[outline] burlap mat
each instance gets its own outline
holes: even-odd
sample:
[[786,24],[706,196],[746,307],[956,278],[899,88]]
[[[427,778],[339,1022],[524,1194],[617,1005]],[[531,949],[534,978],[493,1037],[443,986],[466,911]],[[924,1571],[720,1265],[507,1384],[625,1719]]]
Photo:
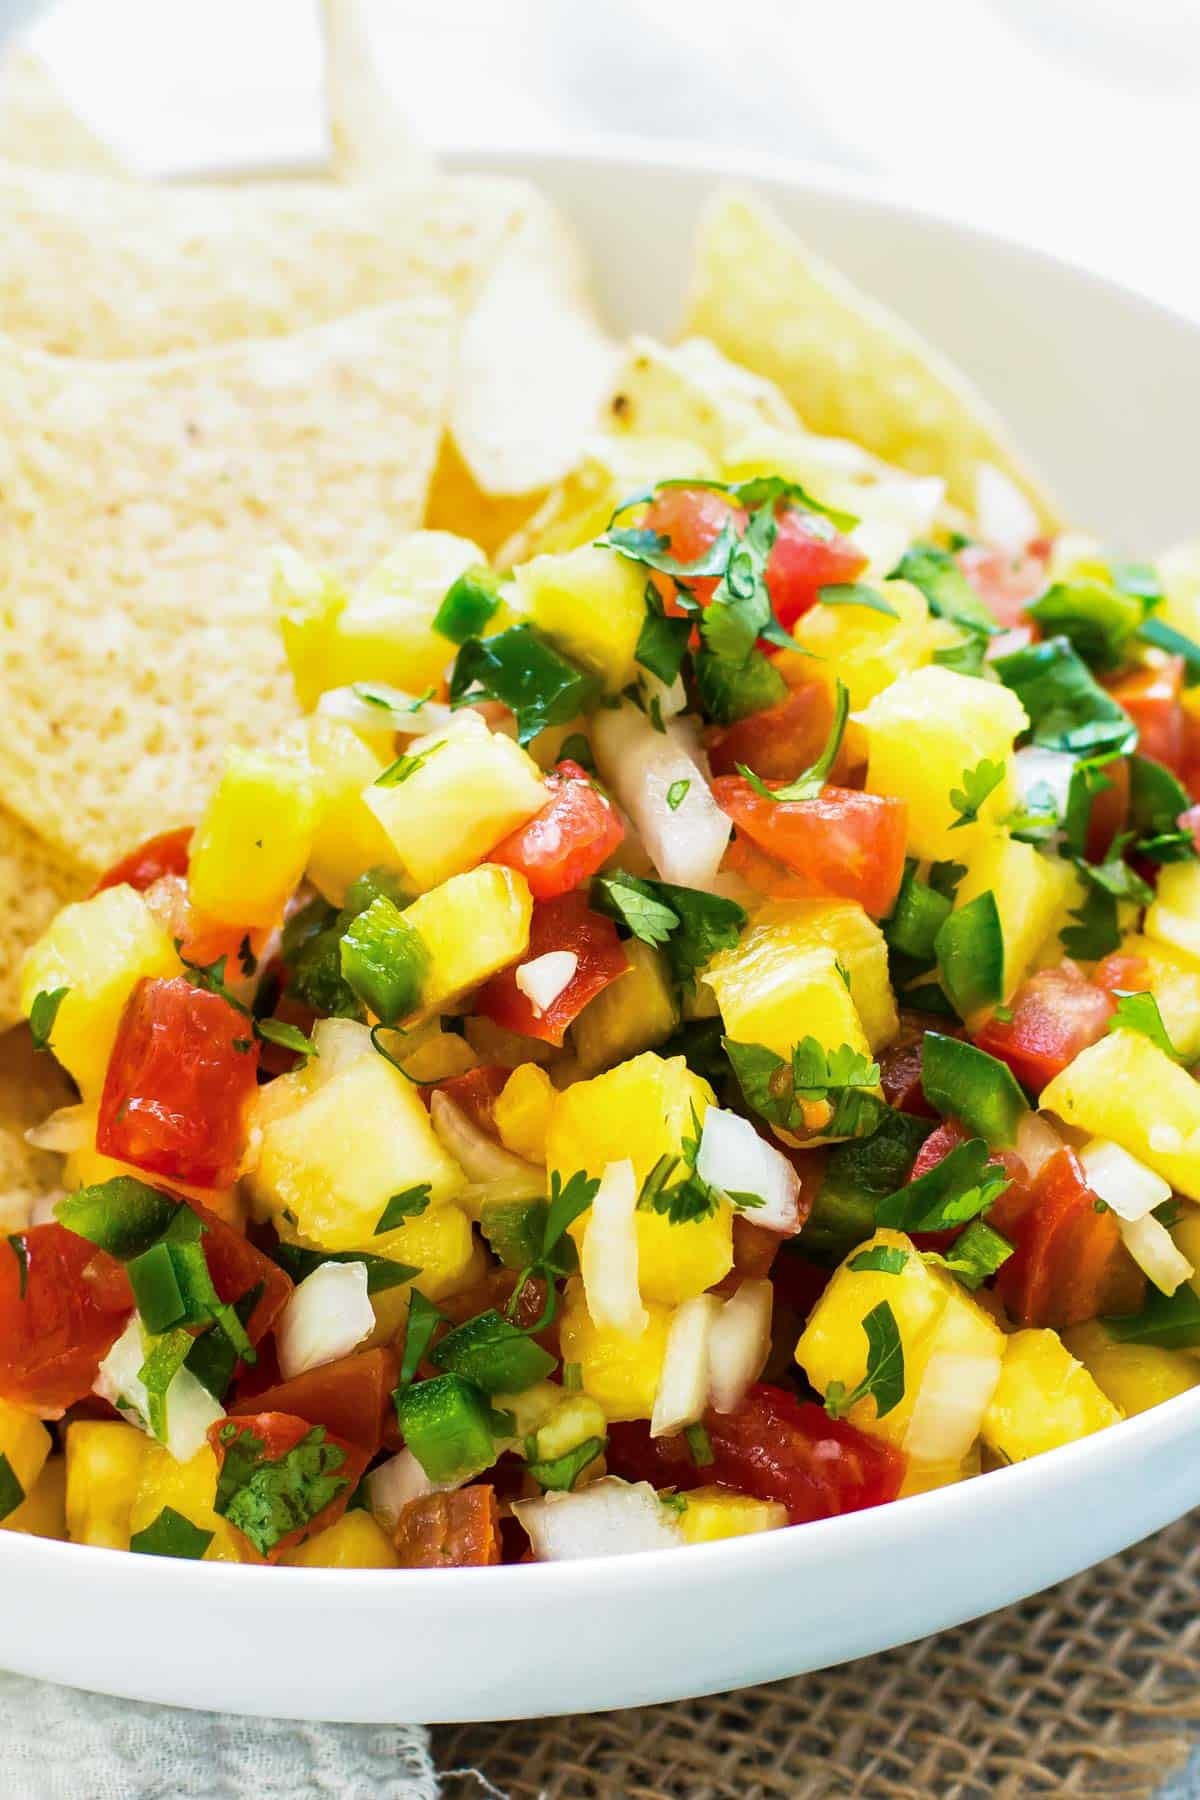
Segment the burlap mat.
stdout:
[[536,1722],[439,1727],[432,1736],[447,1800],[477,1800],[488,1793],[509,1800],[868,1800],[1017,1800],[1050,1793],[1080,1800],[1148,1800],[1194,1746],[1187,1724],[1200,1718],[1200,1538],[1195,1513],[1147,1542],[1039,1597],[935,1638],[843,1667],[737,1693],[673,1705]]

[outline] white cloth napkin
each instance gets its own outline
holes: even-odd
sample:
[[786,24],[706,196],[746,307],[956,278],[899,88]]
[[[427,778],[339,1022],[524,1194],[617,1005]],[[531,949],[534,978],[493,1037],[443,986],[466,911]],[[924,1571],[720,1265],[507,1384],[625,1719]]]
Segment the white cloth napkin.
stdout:
[[419,1727],[307,1724],[159,1707],[90,1694],[0,1673],[0,1800],[328,1800],[437,1800],[439,1786],[430,1761],[427,1734]]

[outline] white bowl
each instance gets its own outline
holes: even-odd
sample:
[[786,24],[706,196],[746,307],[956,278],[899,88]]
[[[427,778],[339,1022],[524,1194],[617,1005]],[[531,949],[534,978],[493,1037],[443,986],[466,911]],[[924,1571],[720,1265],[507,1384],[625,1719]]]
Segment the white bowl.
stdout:
[[[662,1701],[779,1678],[891,1647],[1018,1600],[1130,1545],[1200,1502],[1200,1389],[1109,1431],[1034,1461],[878,1510],[710,1546],[569,1564],[426,1572],[352,1572],[209,1565],[126,1555],[0,1533],[0,1667],[138,1699],[307,1719],[438,1722],[585,1711]],[[1006,242],[871,197],[856,187],[749,162],[740,168],[631,148],[611,152],[463,154],[462,164],[524,173],[545,184],[583,230],[617,323],[670,331],[697,210],[722,174],[751,175],[818,249],[890,301],[952,353],[999,401],[1076,516],[1125,549],[1150,551],[1197,528],[1193,443],[1200,414],[1200,329],[1102,281]]]

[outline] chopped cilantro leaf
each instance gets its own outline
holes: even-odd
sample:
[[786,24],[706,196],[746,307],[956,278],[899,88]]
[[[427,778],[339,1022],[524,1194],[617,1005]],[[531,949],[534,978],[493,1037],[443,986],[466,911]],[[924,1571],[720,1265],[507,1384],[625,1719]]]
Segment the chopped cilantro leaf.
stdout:
[[855,582],[851,583],[827,585],[819,588],[817,598],[819,603],[827,605],[851,605],[867,609],[894,618],[899,618],[896,608],[875,589],[866,584]]
[[306,1058],[320,1056],[312,1039],[295,1026],[279,1019],[262,1019],[255,1022],[254,1030],[257,1037],[263,1041],[273,1044]]
[[519,743],[526,744],[547,726],[566,723],[594,706],[599,686],[597,678],[564,655],[550,639],[528,624],[517,624],[487,639],[469,638],[457,654],[450,682],[450,702],[460,704],[477,697],[496,699],[509,708],[516,720]]
[[877,1272],[899,1274],[908,1263],[908,1252],[897,1247],[878,1245],[860,1253],[852,1258],[849,1263],[850,1270],[854,1272]]
[[642,942],[663,947],[676,981],[682,986],[692,986],[696,973],[720,950],[734,947],[746,922],[746,912],[735,902],[700,890],[616,872],[594,878],[591,891],[594,909],[614,918]]
[[1019,697],[1031,722],[1031,743],[1088,757],[1127,753],[1136,743],[1137,729],[1130,717],[1094,679],[1083,660],[1064,636],[1047,639],[996,659],[992,666],[1000,678]]
[[997,633],[1001,628],[964,574],[951,553],[928,544],[915,544],[908,550],[892,573],[891,578],[907,580],[921,591],[931,612],[984,639]]
[[775,788],[770,787],[745,765],[737,764],[738,771],[757,793],[775,802],[805,801],[819,797],[835,761],[842,742],[849,711],[849,691],[839,679],[837,683],[834,715],[829,734],[819,757],[814,764],[789,783]]
[[847,1138],[870,1136],[888,1109],[873,1091],[880,1079],[879,1066],[847,1044],[828,1051],[812,1036],[800,1040],[787,1061],[763,1045],[738,1043],[725,1037],[722,1042],[747,1104],[769,1122],[799,1137],[823,1136]]
[[233,1420],[222,1425],[217,1433],[224,1453],[214,1502],[216,1511],[240,1531],[261,1555],[267,1556],[283,1538],[308,1525],[350,1485],[343,1473],[347,1459],[341,1447],[328,1441],[324,1426],[316,1426],[280,1458],[268,1459],[263,1439]]
[[646,615],[641,628],[634,653],[635,661],[655,675],[668,687],[679,676],[693,627],[689,617],[669,617],[665,614],[662,599],[653,585],[648,583],[645,594]]
[[71,990],[66,985],[52,990],[40,990],[34,999],[29,1014],[29,1025],[35,1051],[47,1051],[52,1049],[51,1036],[61,1004]]
[[883,1418],[904,1398],[905,1374],[902,1342],[895,1316],[889,1303],[885,1301],[875,1306],[861,1321],[868,1343],[866,1374],[857,1386],[848,1393],[841,1382],[829,1382],[825,1396],[825,1409],[833,1419],[841,1418],[861,1399],[870,1396],[875,1400],[875,1418]]
[[1095,961],[1117,950],[1121,942],[1116,898],[1098,885],[1089,887],[1082,904],[1070,912],[1069,917],[1074,923],[1060,929],[1059,938],[1067,954],[1080,961]]
[[6,1454],[0,1451],[0,1520],[6,1518],[22,1504],[26,1497],[25,1491]]
[[980,808],[1005,779],[1005,768],[1002,762],[984,758],[974,768],[963,771],[962,787],[951,789],[949,796],[951,804],[959,816],[949,829],[957,829],[978,821]]
[[1157,1000],[1151,992],[1122,993],[1118,998],[1116,1008],[1109,1021],[1108,1031],[1129,1030],[1146,1037],[1174,1061],[1179,1062],[1186,1060],[1175,1047],[1166,1029]]
[[172,1507],[164,1506],[151,1523],[130,1537],[129,1548],[134,1553],[194,1560],[202,1559],[215,1533],[201,1529]]
[[1014,1246],[984,1220],[977,1218],[968,1224],[945,1255],[934,1252],[922,1252],[923,1261],[944,1268],[973,1292],[1003,1265],[1014,1252]]
[[373,1235],[378,1236],[399,1226],[404,1220],[423,1214],[429,1206],[432,1192],[430,1183],[421,1183],[390,1197],[375,1227]]
[[444,749],[449,739],[440,739],[420,753],[402,755],[391,764],[376,778],[375,785],[387,788],[401,785],[422,769],[436,753]]
[[1037,622],[1045,637],[1064,636],[1089,666],[1105,672],[1120,667],[1129,641],[1143,621],[1146,606],[1135,596],[1099,581],[1056,582],[1024,610]]
[[985,1210],[1011,1183],[1001,1164],[993,1164],[987,1144],[978,1137],[958,1146],[926,1173],[878,1202],[876,1209],[877,1224],[913,1233],[944,1230],[969,1221]]
[[687,796],[691,786],[690,780],[686,778],[681,778],[670,784],[666,796],[666,802],[669,809],[673,812],[677,810]]

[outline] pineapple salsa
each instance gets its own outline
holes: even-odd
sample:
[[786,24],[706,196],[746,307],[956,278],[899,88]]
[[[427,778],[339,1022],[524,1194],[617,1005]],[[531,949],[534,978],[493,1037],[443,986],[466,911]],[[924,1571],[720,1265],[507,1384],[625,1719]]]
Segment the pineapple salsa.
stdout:
[[56,918],[25,960],[22,1001],[35,1040],[79,1090],[35,1135],[63,1155],[62,1196],[0,1245],[0,1514],[6,1527],[162,1556],[356,1567],[458,1567],[692,1544],[872,1507],[1066,1444],[1200,1383],[1200,807],[1200,657],[1169,569],[1114,561],[1092,540],[1043,533],[1018,485],[990,469],[974,515],[948,503],[941,481],[887,467],[849,444],[746,423],[742,374],[706,347],[641,360],[656,381],[706,393],[704,437],[610,434],[548,499],[496,566],[458,535],[417,531],[355,591],[289,555],[275,566],[276,610],[303,717],[270,747],[231,750],[203,815],[140,846]]

